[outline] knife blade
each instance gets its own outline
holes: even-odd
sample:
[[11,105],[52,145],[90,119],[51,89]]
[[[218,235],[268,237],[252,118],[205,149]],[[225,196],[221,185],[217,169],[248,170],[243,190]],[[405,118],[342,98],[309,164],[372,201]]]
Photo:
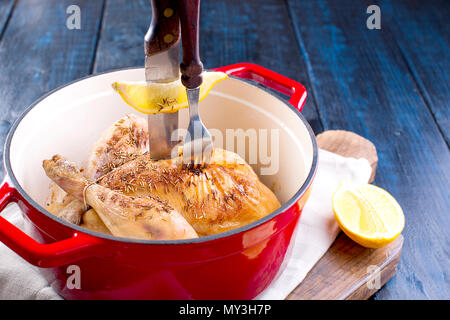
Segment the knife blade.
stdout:
[[[172,141],[172,135],[178,128],[178,111],[171,113],[166,113],[150,114],[147,116],[148,120],[149,144],[149,150],[151,158],[156,160],[170,158],[172,150],[179,142],[178,140]],[[179,79],[179,43],[169,50],[150,56],[146,56],[145,63],[145,76],[147,82],[170,82]]]
[[[180,23],[174,0],[151,0],[152,8],[152,19],[149,30],[145,36],[144,42],[145,52],[145,78],[147,82],[153,82],[164,83],[174,81],[179,79],[180,73],[179,69],[180,37]],[[180,142],[176,140],[172,142],[172,135],[178,128],[178,112],[166,113],[152,114],[148,115],[149,149],[151,158],[156,160],[170,158],[173,148]]]

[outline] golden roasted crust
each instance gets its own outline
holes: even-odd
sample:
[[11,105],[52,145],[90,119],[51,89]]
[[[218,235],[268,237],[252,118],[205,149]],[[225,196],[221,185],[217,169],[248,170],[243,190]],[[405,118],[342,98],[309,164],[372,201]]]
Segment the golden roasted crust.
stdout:
[[150,159],[149,155],[142,155],[107,174],[100,180],[99,184],[111,189],[120,191],[125,194],[136,196],[149,195],[166,201],[184,216],[200,235],[208,235],[222,232],[243,226],[261,218],[279,208],[280,204],[273,193],[262,183],[248,164],[232,152],[215,149],[212,158],[212,163],[202,169],[189,169],[182,166],[181,158],[175,159],[154,161]]
[[43,161],[44,169],[48,177],[57,183],[67,193],[77,198],[64,208],[67,220],[77,220],[78,224],[81,219],[83,202],[91,206],[99,216],[105,225],[113,235],[121,237],[158,240],[197,238],[195,231],[185,218],[164,200],[147,195],[136,197],[123,194],[87,180],[76,168],[75,164],[60,156],[56,155],[52,159]]

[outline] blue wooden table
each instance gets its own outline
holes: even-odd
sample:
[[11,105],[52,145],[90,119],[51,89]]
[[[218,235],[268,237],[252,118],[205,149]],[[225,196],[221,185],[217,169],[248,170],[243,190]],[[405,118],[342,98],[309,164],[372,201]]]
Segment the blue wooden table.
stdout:
[[[274,70],[304,84],[310,93],[303,111],[316,133],[330,129],[351,130],[371,140],[378,149],[379,162],[375,184],[388,190],[400,203],[406,216],[405,241],[397,275],[375,295],[375,299],[450,299],[450,155],[449,150],[450,50],[450,0],[406,0],[402,1],[354,0],[203,0],[201,18],[201,57],[206,67],[210,68],[240,62],[253,62]],[[34,100],[50,90],[80,77],[117,68],[143,65],[143,37],[149,25],[151,10],[148,0],[0,0],[0,144],[3,145],[6,134],[14,121]],[[81,8],[81,29],[68,29],[66,9],[73,3]],[[367,6],[377,4],[381,11],[381,29],[369,30],[366,24],[368,17]]]

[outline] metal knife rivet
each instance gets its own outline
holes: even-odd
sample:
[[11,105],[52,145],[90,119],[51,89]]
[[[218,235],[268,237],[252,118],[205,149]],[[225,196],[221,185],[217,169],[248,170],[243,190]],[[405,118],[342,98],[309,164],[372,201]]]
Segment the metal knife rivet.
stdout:
[[174,37],[173,36],[172,34],[168,34],[163,37],[165,38],[163,38],[165,43],[167,43],[167,44],[172,42]]
[[168,18],[172,16],[174,12],[173,9],[169,8],[166,8],[163,13],[166,18]]

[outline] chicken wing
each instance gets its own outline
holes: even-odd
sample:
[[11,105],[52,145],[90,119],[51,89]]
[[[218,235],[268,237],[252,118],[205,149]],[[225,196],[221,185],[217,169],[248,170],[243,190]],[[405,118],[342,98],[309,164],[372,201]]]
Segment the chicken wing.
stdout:
[[[128,114],[111,125],[94,144],[89,154],[86,169],[83,173],[87,179],[94,180],[130,160],[147,151],[148,147],[148,128],[145,119],[136,116],[132,114]],[[66,201],[64,201],[65,192],[52,182],[50,189],[50,196],[47,202],[47,210],[56,215],[70,222],[96,231],[106,229],[99,218],[95,217],[96,211],[89,212],[89,216],[83,217],[86,209],[83,203],[77,200]],[[69,207],[68,204],[73,201]]]
[[47,176],[51,179],[66,192],[79,200],[84,201],[95,209],[97,213],[113,235],[121,237],[158,240],[195,238],[198,235],[181,214],[177,211],[165,201],[160,199],[149,196],[132,197],[110,189],[87,180],[72,163],[57,154],[50,160],[43,160],[43,166]]
[[142,117],[138,117],[132,114],[128,114],[116,122],[106,130],[93,146],[89,154],[85,174],[86,178],[94,180],[109,172],[113,169],[148,151],[148,128],[146,120]]

